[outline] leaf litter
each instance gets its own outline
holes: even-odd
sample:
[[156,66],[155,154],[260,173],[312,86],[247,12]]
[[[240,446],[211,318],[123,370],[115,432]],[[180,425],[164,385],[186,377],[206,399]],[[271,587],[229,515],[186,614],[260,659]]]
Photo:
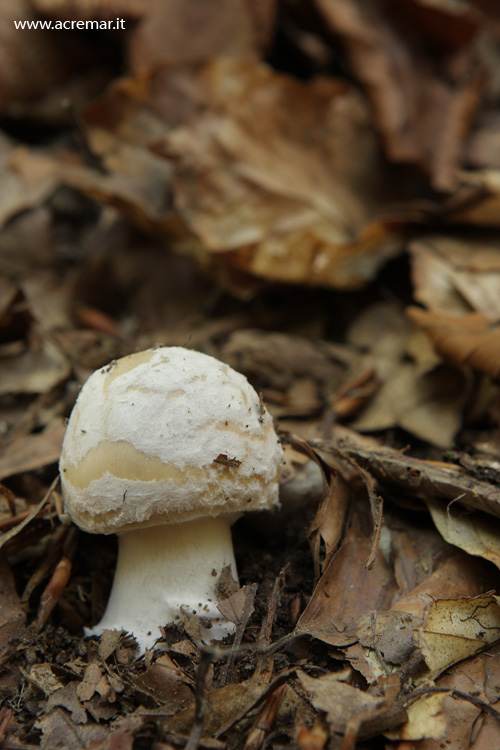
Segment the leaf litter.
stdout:
[[[334,0],[218,3],[210,10],[195,2],[34,0],[7,4],[0,14],[1,101],[0,310],[0,743],[6,748],[121,750],[298,748],[302,750],[381,748],[436,750],[446,745],[484,750],[500,743],[499,679],[500,606],[498,598],[500,492],[498,358],[498,28],[492,4],[406,1],[397,5]],[[57,482],[57,463],[66,419],[85,377],[114,358],[157,344],[188,346],[218,357],[247,375],[275,416],[285,450],[279,513],[238,520],[233,529],[242,587],[221,580],[219,609],[237,625],[233,642],[202,646],[196,619],[159,627],[156,647],[137,660],[129,634],[106,631],[100,639],[84,636],[106,606],[116,558],[115,540],[82,534],[68,523]],[[13,19],[112,20],[123,15],[124,31],[15,32]]]

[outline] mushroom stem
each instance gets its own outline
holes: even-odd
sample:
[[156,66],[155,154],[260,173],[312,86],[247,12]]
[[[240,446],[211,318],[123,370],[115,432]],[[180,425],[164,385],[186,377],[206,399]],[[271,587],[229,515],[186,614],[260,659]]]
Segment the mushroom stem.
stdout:
[[205,518],[169,525],[131,530],[120,535],[117,565],[111,593],[104,616],[95,627],[87,631],[87,635],[99,635],[105,630],[126,630],[135,636],[141,653],[153,645],[160,635],[158,628],[172,622],[181,621],[183,613],[196,615],[207,620],[202,622],[201,633],[203,640],[208,643],[213,639],[220,639],[234,631],[234,625],[223,618],[216,607],[217,601],[216,585],[222,570],[229,565],[233,578],[238,580],[231,536],[230,520],[226,514],[214,518]]

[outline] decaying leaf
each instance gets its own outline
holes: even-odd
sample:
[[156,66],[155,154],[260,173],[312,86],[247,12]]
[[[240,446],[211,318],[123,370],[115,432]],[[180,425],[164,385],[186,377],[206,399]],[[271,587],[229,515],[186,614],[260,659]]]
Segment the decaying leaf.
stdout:
[[44,431],[17,438],[9,444],[5,445],[0,456],[0,479],[17,474],[42,468],[58,461],[65,432],[65,427],[62,420],[54,420]]
[[425,347],[425,343],[415,337],[413,328],[397,307],[384,303],[379,303],[368,308],[355,318],[348,333],[350,342],[362,348],[364,353],[359,362],[351,367],[357,372],[372,367],[380,384],[372,397],[352,423],[357,430],[364,431],[384,430],[399,425],[417,437],[443,448],[449,447],[462,422],[462,411],[468,391],[467,383],[462,372],[443,364],[436,355],[432,359]]
[[448,237],[444,235],[436,235],[411,243],[412,271],[415,299],[427,307],[430,311],[452,315],[463,315],[473,310],[493,319],[500,317],[500,305],[498,295],[500,284],[500,245],[494,237],[487,239]]
[[[317,5],[333,31],[342,37],[351,63],[372,102],[378,126],[384,137],[387,150],[394,159],[424,165],[431,172],[436,186],[446,189],[454,186],[456,169],[461,163],[461,149],[480,101],[483,82],[470,41],[477,32],[478,19],[473,9],[448,3],[440,5],[423,2],[403,2],[397,11],[383,13],[383,3],[375,2],[367,6],[358,0],[316,0]],[[433,41],[437,28],[441,28],[439,44],[443,47],[443,34],[448,34],[446,48],[448,54],[438,60],[425,53],[426,36]],[[455,56],[461,60],[461,67],[454,66]]]
[[424,330],[430,337],[437,352],[451,361],[461,365],[469,365],[476,369],[489,375],[496,380],[500,378],[500,327],[497,322],[493,321],[480,313],[471,313],[457,317],[446,315],[425,310],[415,307],[409,307],[407,311],[407,315],[413,323]]
[[387,609],[396,590],[396,586],[392,570],[379,548],[373,566],[369,571],[364,566],[370,554],[372,546],[371,538],[372,532],[370,511],[367,504],[358,502],[352,503],[342,544],[336,554],[331,558],[314,590],[313,594],[297,625],[297,629],[301,632],[309,634],[332,645],[344,647],[357,641],[356,629],[358,618],[369,610]]
[[429,671],[430,679],[434,678],[451,665],[480,651],[500,638],[500,606],[496,596],[489,595],[464,599],[438,600],[432,603],[426,613],[422,626],[416,630],[416,639]]
[[[496,645],[451,669],[436,681],[436,687],[444,692],[437,719],[445,722],[445,737],[450,747],[470,746],[476,750],[485,750],[496,746],[500,739],[500,726],[497,717],[488,714],[489,708],[498,711],[499,646]],[[430,738],[419,744],[425,750],[439,750],[440,742]],[[432,696],[432,689],[427,699],[438,696]],[[401,746],[398,750],[404,750]]]
[[303,686],[311,695],[312,702],[316,709],[326,712],[326,717],[332,732],[342,734],[349,728],[349,723],[356,719],[360,722],[356,732],[361,738],[376,735],[402,723],[406,720],[406,712],[402,705],[394,702],[387,702],[385,697],[375,696],[352,686],[339,679],[335,673],[329,674],[319,678],[313,678],[302,672],[298,675]]
[[359,619],[358,634],[360,642],[365,647],[365,655],[375,677],[398,668],[402,675],[411,674],[415,681],[434,679],[451,665],[476,653],[499,639],[500,621],[500,608],[493,594],[483,594],[493,582],[491,571],[480,564],[471,564],[471,559],[464,555],[457,555],[439,566],[424,580],[404,597],[396,601],[389,612],[374,612]]
[[[392,190],[377,178],[382,174],[378,147],[367,127],[368,112],[355,92],[333,80],[321,80],[306,86],[253,63],[219,61],[201,71],[209,97],[209,109],[185,127],[175,129],[157,148],[171,158],[175,167],[174,192],[176,205],[184,220],[210,253],[224,253],[227,260],[244,270],[272,279],[346,288],[361,287],[390,256],[399,250],[400,244],[393,227],[399,225],[401,217],[394,221],[380,212],[381,198]],[[355,140],[359,158],[354,162],[348,157]],[[289,111],[295,111],[295,118],[287,117]]]
[[0,558],[0,576],[2,583],[0,593],[0,609],[1,613],[0,630],[0,658],[3,659],[8,651],[9,647],[9,639],[21,630],[26,621],[26,615],[22,608],[21,603],[16,591],[14,579],[10,568],[3,555]]
[[319,575],[320,569],[324,571],[335,553],[341,540],[350,498],[349,486],[340,474],[329,476],[324,492],[324,496],[309,530],[309,537],[316,574]]
[[393,740],[398,739],[410,741],[414,741],[426,739],[439,740],[447,735],[447,723],[442,706],[447,693],[445,692],[435,694],[425,695],[414,702],[407,708],[407,721],[399,728],[384,733],[386,737]]
[[364,467],[368,469],[381,484],[401,490],[408,496],[425,500],[430,497],[450,501],[458,501],[465,506],[483,511],[500,518],[500,492],[496,485],[470,475],[466,470],[456,464],[417,459],[361,436],[350,430],[339,428],[337,430],[337,439],[331,443],[327,441],[314,441],[316,449],[328,455],[331,448],[339,447],[342,452],[354,458]]
[[458,504],[451,504],[447,507],[441,502],[428,498],[426,502],[436,527],[446,541],[457,546],[472,555],[481,557],[491,561],[500,568],[500,526],[497,520],[479,513],[471,513]]

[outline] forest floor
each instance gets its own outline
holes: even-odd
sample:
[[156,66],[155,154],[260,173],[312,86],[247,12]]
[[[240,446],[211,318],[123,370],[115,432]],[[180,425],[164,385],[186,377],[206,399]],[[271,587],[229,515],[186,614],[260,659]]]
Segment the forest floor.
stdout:
[[[313,0],[213,0],[4,0],[0,9],[0,296],[0,747],[4,750],[190,750],[289,749],[486,750],[500,746],[500,473],[500,12],[492,0],[453,3],[448,0]],[[226,587],[218,606],[235,623],[235,634],[222,643],[202,644],[197,618],[159,628],[156,647],[139,658],[131,635],[113,631],[87,638],[83,629],[98,622],[106,605],[118,552],[116,537],[84,534],[66,518],[58,477],[58,461],[67,420],[81,386],[93,371],[122,356],[158,345],[192,348],[216,357],[246,375],[268,407],[284,448],[280,510],[243,516],[232,526],[240,587]],[[54,24],[51,30],[18,25],[31,20]]]

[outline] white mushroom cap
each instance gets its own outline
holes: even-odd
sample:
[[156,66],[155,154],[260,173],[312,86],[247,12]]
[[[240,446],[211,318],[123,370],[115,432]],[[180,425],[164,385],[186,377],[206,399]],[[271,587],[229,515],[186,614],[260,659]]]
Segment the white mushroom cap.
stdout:
[[283,454],[269,414],[259,401],[258,395],[244,376],[212,357],[179,347],[163,347],[133,354],[116,361],[92,374],[81,390],[68,424],[60,462],[63,492],[67,511],[80,527],[94,533],[119,533],[137,528],[229,513],[270,508],[278,504],[278,472]]

